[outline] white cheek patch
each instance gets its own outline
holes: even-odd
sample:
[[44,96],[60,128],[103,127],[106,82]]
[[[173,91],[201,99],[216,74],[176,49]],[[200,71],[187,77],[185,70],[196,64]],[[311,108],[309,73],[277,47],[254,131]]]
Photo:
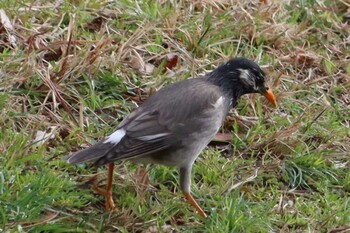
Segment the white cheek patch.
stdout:
[[112,143],[116,144],[120,142],[121,139],[125,136],[126,132],[124,129],[120,129],[114,132],[114,133],[107,137],[105,141],[103,142],[104,144],[107,143]]
[[255,85],[255,81],[253,79],[254,75],[251,75],[251,72],[249,70],[245,69],[237,69],[241,72],[240,73],[239,77],[242,82],[247,86],[253,87],[254,90],[256,86]]

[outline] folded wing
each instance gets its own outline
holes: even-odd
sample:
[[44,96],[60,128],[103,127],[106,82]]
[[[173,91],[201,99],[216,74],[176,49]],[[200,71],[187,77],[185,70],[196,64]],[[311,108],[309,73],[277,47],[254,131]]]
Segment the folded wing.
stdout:
[[159,113],[156,111],[150,112],[144,111],[140,108],[139,108],[122,122],[115,132],[98,143],[91,147],[78,152],[70,156],[67,160],[70,163],[79,163],[94,160],[96,165],[102,165],[116,160],[125,159],[129,159],[153,153],[167,148],[173,145],[179,140],[169,131],[167,127],[159,123]]

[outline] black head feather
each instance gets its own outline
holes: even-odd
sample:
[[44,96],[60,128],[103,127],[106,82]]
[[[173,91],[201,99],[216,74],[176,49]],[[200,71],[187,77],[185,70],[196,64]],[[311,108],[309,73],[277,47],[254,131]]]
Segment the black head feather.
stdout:
[[209,75],[208,80],[214,83],[222,88],[226,93],[230,93],[234,95],[234,99],[244,94],[262,92],[266,90],[265,83],[265,74],[257,64],[253,61],[243,57],[239,57],[230,60],[224,64],[218,67]]

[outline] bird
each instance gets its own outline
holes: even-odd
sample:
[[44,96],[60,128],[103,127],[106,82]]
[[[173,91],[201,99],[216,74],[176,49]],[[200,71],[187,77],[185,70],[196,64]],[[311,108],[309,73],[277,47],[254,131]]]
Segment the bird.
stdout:
[[264,71],[252,60],[242,57],[231,59],[205,75],[180,81],[162,88],[129,114],[117,127],[115,131],[92,146],[74,153],[66,158],[67,163],[74,164],[92,161],[97,166],[108,165],[108,178],[105,190],[96,190],[105,196],[105,210],[113,210],[115,206],[112,196],[112,187],[114,163],[119,160],[127,160],[135,163],[152,164],[157,164],[176,167],[179,173],[179,183],[184,196],[197,211],[200,216],[206,217],[206,214],[193,197],[191,193],[191,176],[193,164],[201,152],[215,136],[231,108],[235,107],[240,97],[246,94],[258,93],[266,97],[274,107],[277,107],[277,101],[271,89],[266,84]]

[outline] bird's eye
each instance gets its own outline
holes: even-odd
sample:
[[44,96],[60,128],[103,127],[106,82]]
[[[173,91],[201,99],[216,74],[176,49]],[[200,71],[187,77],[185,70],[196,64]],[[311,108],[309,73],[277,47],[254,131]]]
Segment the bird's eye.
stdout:
[[261,70],[255,69],[253,69],[252,72],[256,78],[256,81],[260,82],[264,82],[264,74]]
[[257,77],[257,81],[262,82],[264,81],[264,78],[263,74],[259,73],[256,77]]

